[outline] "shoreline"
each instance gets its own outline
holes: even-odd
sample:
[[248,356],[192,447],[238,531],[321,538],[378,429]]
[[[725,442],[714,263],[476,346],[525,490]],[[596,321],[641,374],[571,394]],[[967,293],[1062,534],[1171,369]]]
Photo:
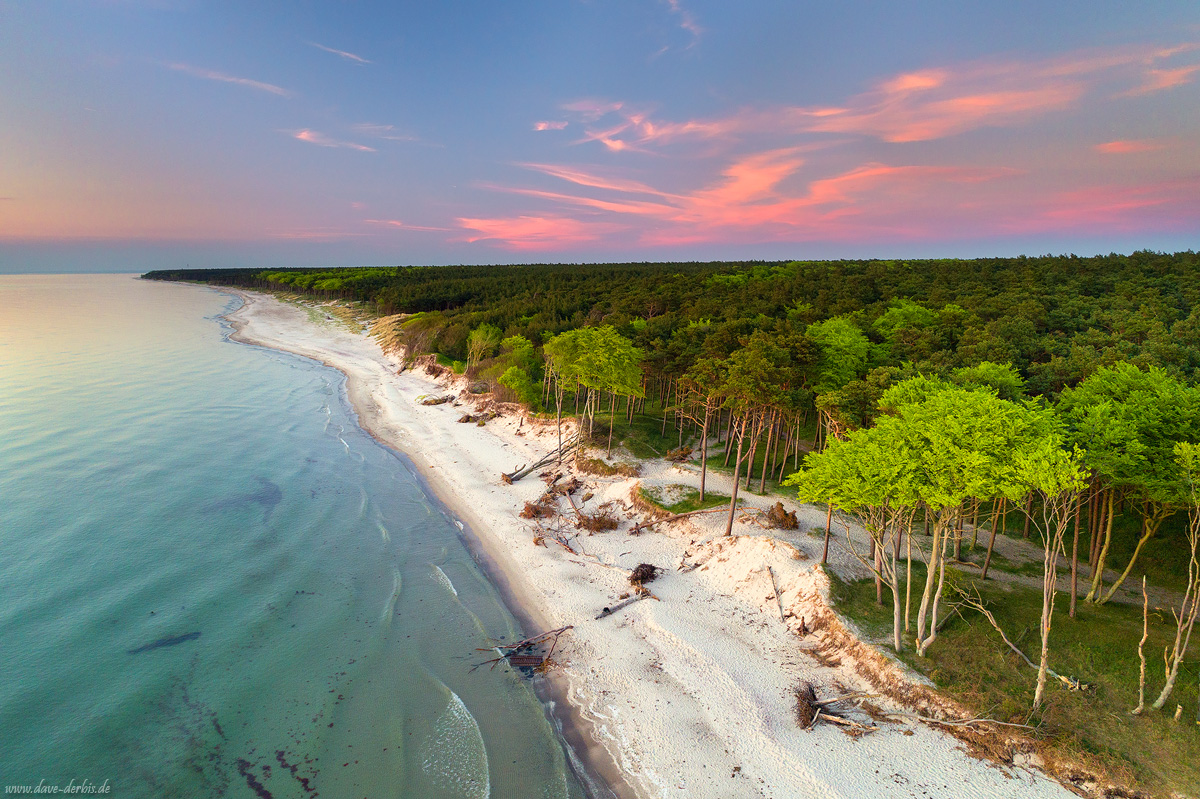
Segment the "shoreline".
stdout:
[[[625,521],[637,514],[628,504],[637,479],[580,475],[588,484],[581,508],[591,513],[605,503],[623,520],[620,530],[572,538],[581,554],[534,546],[531,526],[516,514],[526,501],[535,501],[545,487],[535,476],[507,487],[498,476],[553,449],[554,428],[503,415],[480,427],[458,424],[454,405],[423,406],[414,400],[425,394],[451,393],[445,384],[406,370],[367,336],[312,323],[304,311],[264,295],[222,288],[216,290],[242,298],[244,306],[227,314],[234,340],[305,356],[345,373],[347,397],[363,430],[410,461],[420,481],[451,515],[462,520],[464,539],[518,620],[530,630],[576,625],[555,655],[560,664],[538,694],[567,745],[568,760],[621,796],[845,796],[1066,797],[1074,794],[1037,772],[1018,766],[1001,767],[970,758],[954,738],[918,723],[896,724],[855,741],[830,725],[801,731],[795,721],[793,691],[804,680],[826,695],[873,689],[872,670],[886,682],[910,680],[895,663],[871,654],[848,633],[826,604],[828,581],[817,563],[821,539],[802,531],[824,524],[824,512],[784,501],[801,518],[801,531],[765,530],[753,516],[779,499],[745,493],[747,512],[725,539],[720,515],[696,517],[631,538]],[[643,601],[601,621],[593,615],[628,592],[627,571],[642,561],[665,570],[652,587],[659,602]],[[693,469],[656,461],[643,463],[641,481],[656,488],[697,483]],[[729,493],[729,477],[709,473],[711,489]],[[842,552],[832,563],[842,573],[859,568]],[[874,701],[886,711],[900,708],[885,697]],[[463,395],[464,410],[478,398]],[[819,630],[805,634],[805,619]]]
[[[442,483],[429,474],[432,464],[418,452],[413,452],[380,435],[370,423],[364,423],[360,405],[354,398],[354,376],[337,364],[301,348],[290,349],[278,341],[261,341],[244,332],[249,321],[237,315],[252,308],[263,296],[228,288],[214,289],[242,300],[243,305],[221,316],[231,325],[230,341],[275,350],[314,360],[343,374],[348,409],[361,429],[407,464],[421,489],[459,529],[459,536],[488,581],[495,587],[504,605],[528,634],[552,628],[531,598],[524,597],[505,568],[504,551],[492,545],[476,532],[482,521]],[[569,688],[557,673],[550,671],[540,679],[532,681],[532,687],[563,747],[565,760],[589,799],[637,799],[637,795],[626,783],[616,765],[588,733],[586,720],[574,713],[569,698]]]

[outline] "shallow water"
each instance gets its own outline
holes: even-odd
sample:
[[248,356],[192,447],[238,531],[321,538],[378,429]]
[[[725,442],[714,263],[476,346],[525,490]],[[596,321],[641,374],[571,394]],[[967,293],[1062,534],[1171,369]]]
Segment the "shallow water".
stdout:
[[0,276],[0,784],[110,784],[113,796],[350,797],[577,797],[581,792],[565,766],[563,752],[528,682],[504,669],[476,669],[490,640],[521,635],[516,623],[463,545],[453,521],[423,490],[405,461],[363,434],[345,404],[341,375],[304,359],[229,342],[221,316],[239,301],[201,288],[139,281],[126,276]]

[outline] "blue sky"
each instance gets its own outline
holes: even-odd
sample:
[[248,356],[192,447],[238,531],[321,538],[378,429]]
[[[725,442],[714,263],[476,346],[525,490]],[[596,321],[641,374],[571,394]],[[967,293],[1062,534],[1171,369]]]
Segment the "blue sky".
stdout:
[[202,2],[139,0],[0,2],[0,271],[62,271],[164,267],[987,255],[1195,249],[1200,226],[1200,7],[1194,2],[825,3],[628,0],[536,2]]

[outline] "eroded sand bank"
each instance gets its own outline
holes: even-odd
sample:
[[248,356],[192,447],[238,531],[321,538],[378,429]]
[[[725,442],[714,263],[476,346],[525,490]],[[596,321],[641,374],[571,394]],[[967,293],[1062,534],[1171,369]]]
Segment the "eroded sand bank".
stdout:
[[[313,358],[346,373],[349,399],[369,433],[410,457],[441,500],[463,519],[506,593],[520,605],[528,622],[544,629],[575,625],[555,652],[559,681],[580,723],[574,732],[593,748],[584,754],[596,772],[613,781],[613,763],[626,784],[616,790],[644,797],[879,797],[1068,797],[1074,794],[1033,770],[993,765],[969,756],[956,739],[915,721],[884,722],[879,731],[857,738],[830,724],[803,731],[796,722],[794,689],[809,680],[823,697],[878,690],[878,680],[897,681],[899,671],[857,646],[825,606],[826,579],[818,566],[822,538],[804,531],[824,524],[824,513],[791,503],[801,519],[800,531],[768,530],[751,517],[738,521],[726,539],[722,514],[692,517],[631,537],[627,520],[616,532],[575,533],[576,556],[555,544],[535,546],[531,522],[517,516],[526,501],[535,501],[547,487],[536,475],[506,486],[499,475],[536,460],[556,445],[555,429],[513,416],[495,418],[482,427],[457,422],[471,404],[422,406],[418,398],[451,391],[419,370],[400,372],[401,364],[365,335],[313,323],[303,310],[264,295],[242,294],[247,304],[231,314],[236,339]],[[637,478],[583,476],[593,496],[580,508],[587,512],[608,501],[626,517],[641,516],[629,506],[632,486],[699,485],[695,468],[650,461]],[[643,561],[666,570],[651,586],[660,601],[641,600],[600,621],[594,615],[629,591],[628,571]],[[709,473],[709,489],[729,494],[729,478]],[[857,566],[840,546],[831,558],[848,572]],[[748,508],[765,508],[776,500],[743,493]],[[871,700],[885,711],[901,709],[886,697]],[[798,636],[802,622],[815,632]]]

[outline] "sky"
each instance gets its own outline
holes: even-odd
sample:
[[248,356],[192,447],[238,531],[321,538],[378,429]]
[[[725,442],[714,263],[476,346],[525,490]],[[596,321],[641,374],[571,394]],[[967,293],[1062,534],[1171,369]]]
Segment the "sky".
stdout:
[[0,271],[137,271],[154,268],[903,257],[961,257],[1199,249],[1200,242],[1200,2],[1128,0],[842,2],[657,0],[388,1],[0,0]]

